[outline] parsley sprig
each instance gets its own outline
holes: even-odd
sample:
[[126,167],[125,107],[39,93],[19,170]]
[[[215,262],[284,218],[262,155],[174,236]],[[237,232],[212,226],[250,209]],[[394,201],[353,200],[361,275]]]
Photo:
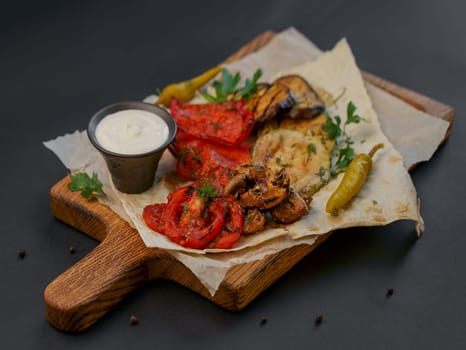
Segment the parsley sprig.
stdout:
[[238,85],[241,79],[240,73],[238,72],[233,75],[225,68],[223,68],[222,73],[222,81],[215,81],[212,85],[215,90],[215,97],[207,92],[201,93],[208,102],[222,102],[230,100],[235,98],[241,98],[250,99],[257,89],[257,82],[262,75],[262,69],[257,69],[253,75],[252,79],[247,78],[243,87],[239,89]]
[[102,189],[102,184],[99,180],[97,175],[94,171],[91,178],[86,172],[78,172],[70,175],[71,181],[68,185],[68,189],[73,192],[81,191],[81,196],[88,200],[95,197],[99,194],[103,194],[104,193]]
[[205,182],[201,187],[196,188],[196,190],[199,196],[204,199],[207,200],[213,199],[217,198],[219,194],[217,189],[213,184],[209,182]]
[[357,108],[351,100],[347,106],[347,117],[342,126],[341,116],[337,115],[333,118],[328,117],[326,124],[323,127],[327,132],[329,139],[335,140],[336,160],[332,164],[331,174],[333,178],[340,173],[345,171],[349,164],[353,159],[355,155],[355,151],[352,147],[353,141],[350,136],[346,132],[346,126],[350,124],[356,124],[363,120],[356,112]]

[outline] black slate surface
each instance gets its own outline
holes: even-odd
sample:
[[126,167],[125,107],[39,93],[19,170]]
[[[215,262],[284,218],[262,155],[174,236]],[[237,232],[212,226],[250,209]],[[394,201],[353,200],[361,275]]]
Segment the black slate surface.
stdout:
[[[464,111],[466,107],[466,55],[464,14],[466,3],[462,1],[317,1],[291,0],[218,2],[97,1],[40,1],[3,2],[0,17],[1,170],[0,175],[1,211],[0,257],[1,289],[0,348],[5,349],[213,349],[460,349],[466,347],[466,277],[464,183],[466,172]],[[122,100],[140,99],[169,82],[185,79],[217,63],[264,30],[282,30],[292,24],[326,50],[343,36],[347,37],[361,67],[375,74],[443,101],[456,109],[456,117],[450,139],[429,162],[414,169],[412,176],[422,202],[422,212],[426,225],[424,236],[417,241],[412,223],[397,223],[381,228],[349,229],[334,235],[240,313],[230,313],[176,284],[164,281],[152,282],[132,294],[89,330],[79,335],[64,334],[51,327],[45,319],[43,291],[48,283],[94,248],[97,242],[54,219],[50,212],[48,192],[51,186],[66,174],[66,170],[54,155],[43,147],[41,142],[86,126],[92,114],[105,105]],[[130,325],[131,314],[138,318],[139,325]],[[23,260],[17,255],[20,248],[27,252]],[[324,317],[318,326],[315,321],[320,314]],[[77,249],[73,255],[68,249],[71,244]],[[393,288],[393,294],[387,298],[388,288]]]

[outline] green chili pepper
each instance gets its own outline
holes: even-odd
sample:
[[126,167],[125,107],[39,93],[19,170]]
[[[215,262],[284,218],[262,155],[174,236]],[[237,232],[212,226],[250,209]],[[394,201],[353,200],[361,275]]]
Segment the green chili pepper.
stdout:
[[190,80],[185,81],[177,83],[173,83],[168,85],[164,87],[158,99],[155,104],[162,105],[169,108],[172,98],[183,101],[188,101],[192,99],[197,91],[209,81],[217,75],[222,69],[222,67],[218,66],[208,70],[200,75]]
[[378,149],[385,147],[383,144],[376,144],[367,155],[363,153],[356,155],[349,165],[340,183],[328,200],[326,206],[326,212],[334,215],[338,215],[338,210],[347,204],[353,197],[357,195],[365,182],[368,175],[372,167],[372,157]]

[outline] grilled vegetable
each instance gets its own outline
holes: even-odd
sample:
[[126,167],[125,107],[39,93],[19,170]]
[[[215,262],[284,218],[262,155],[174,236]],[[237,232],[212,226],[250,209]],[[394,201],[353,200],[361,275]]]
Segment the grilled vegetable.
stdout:
[[303,216],[308,214],[309,210],[308,204],[297,192],[291,191],[286,200],[280,203],[279,205],[272,209],[271,213],[272,215],[278,223],[285,224],[293,223]]
[[143,219],[150,228],[166,236],[172,241],[186,247],[198,249],[207,247],[229,249],[240,237],[242,232],[243,216],[243,210],[235,199],[231,196],[211,198],[203,195],[200,187],[194,186],[184,186],[171,193],[168,197],[167,203],[146,206],[143,211]]
[[287,117],[292,118],[311,118],[317,116],[323,112],[325,108],[324,104],[309,83],[304,79],[298,75],[287,75],[276,80],[275,83],[279,83],[284,85],[289,88],[293,95],[296,103],[286,114]]
[[209,245],[210,248],[219,249],[228,249],[232,247],[239,239],[243,232],[243,228],[244,212],[242,208],[236,200],[231,196],[224,196],[217,199],[223,201],[225,208],[225,215],[226,215],[224,227],[222,231]]
[[259,163],[253,165],[247,164],[240,166],[235,169],[234,176],[225,187],[224,195],[232,195],[239,199],[239,204],[245,209],[246,213],[243,225],[243,234],[251,234],[263,230],[266,223],[266,212],[269,210],[279,223],[292,223],[308,213],[309,209],[307,202],[303,200],[301,196],[295,193],[290,190],[290,179],[285,169],[282,168],[275,171]]
[[339,185],[327,201],[326,208],[327,213],[334,215],[338,215],[338,210],[350,202],[353,197],[358,194],[364,183],[372,167],[372,158],[376,151],[383,147],[383,144],[376,144],[368,154],[360,154],[356,155],[349,165]]
[[243,234],[250,234],[261,231],[264,229],[266,223],[266,219],[265,214],[258,209],[257,208],[253,208],[248,210],[245,216],[243,226]]
[[281,203],[287,196],[289,191],[289,178],[285,171],[281,169],[275,172],[261,164],[254,165],[241,167],[242,169],[247,170],[247,181],[250,186],[244,193],[239,194],[240,204],[245,208],[270,209]]
[[259,136],[254,147],[252,155],[252,163],[260,162],[275,171],[282,168],[285,168],[290,178],[293,189],[298,192],[314,192],[322,186],[323,182],[323,173],[329,173],[331,154],[334,143],[334,141],[328,139],[326,131],[322,127],[325,123],[327,118],[323,115],[316,118],[310,119],[300,119],[298,120],[286,119],[279,123],[269,123]]
[[230,145],[233,144],[237,145],[243,143],[249,135],[253,129],[254,117],[252,113],[244,108],[245,100],[228,101],[220,103],[216,103],[196,104],[181,102],[176,99],[172,99],[170,109],[171,113],[175,119],[178,127],[181,132],[187,133],[202,139],[207,139],[211,141]]
[[291,108],[295,103],[293,96],[290,92],[289,88],[282,84],[278,83],[274,83],[264,92],[260,89],[258,93],[262,94],[256,104],[253,112],[254,116],[255,122],[264,122],[273,118],[280,112],[285,111]]
[[[255,92],[245,106],[246,109],[254,113],[255,110],[260,99],[266,92],[270,87],[270,84],[266,83],[260,83],[258,84]],[[239,99],[240,97],[239,90],[235,95],[234,99]]]
[[168,85],[164,87],[158,99],[154,104],[162,105],[169,108],[172,98],[175,98],[182,101],[188,101],[192,99],[197,91],[209,81],[215,77],[215,76],[223,69],[219,66],[210,69],[198,76],[190,80],[185,81],[177,83],[173,83]]
[[178,132],[173,148],[174,151],[177,156],[177,173],[184,179],[202,181],[209,180],[220,187],[224,187],[230,180],[232,170],[242,164],[249,162],[250,158],[249,146],[239,145],[226,145],[198,138],[182,132]]

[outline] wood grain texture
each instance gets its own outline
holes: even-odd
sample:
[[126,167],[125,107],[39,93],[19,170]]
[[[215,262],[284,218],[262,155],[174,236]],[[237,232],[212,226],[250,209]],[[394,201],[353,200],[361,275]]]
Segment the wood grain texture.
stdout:
[[[241,310],[328,237],[331,233],[321,236],[312,246],[306,245],[297,246],[266,257],[262,260],[236,266],[229,270],[213,298],[191,271],[165,251],[154,248],[147,248],[136,231],[110,209],[96,201],[84,201],[79,194],[70,192],[67,188],[69,178],[65,177],[52,187],[50,193],[52,214],[58,219],[70,225],[101,242],[95,249],[49,284],[44,293],[47,320],[55,327],[66,332],[80,332],[92,325],[130,292],[147,281],[161,278],[174,281],[196,292],[228,310],[237,311]],[[416,107],[451,123],[453,119],[453,112],[452,108],[432,99],[364,72],[364,78]],[[232,61],[258,49],[270,41],[275,34],[271,32],[265,32],[246,45],[226,60]]]

